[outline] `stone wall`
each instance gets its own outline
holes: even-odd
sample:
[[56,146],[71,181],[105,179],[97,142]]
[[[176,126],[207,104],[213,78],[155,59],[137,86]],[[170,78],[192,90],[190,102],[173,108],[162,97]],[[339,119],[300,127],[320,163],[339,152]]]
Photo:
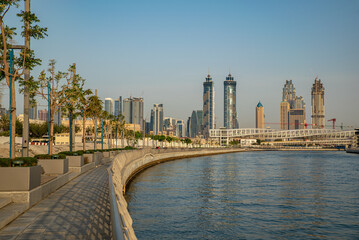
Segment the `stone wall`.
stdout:
[[[225,149],[222,148],[218,149],[148,149],[120,152],[115,158],[109,170],[110,177],[112,177],[114,192],[117,203],[118,212],[121,226],[114,226],[117,223],[113,223],[113,228],[116,227],[122,229],[123,234],[129,239],[137,239],[132,226],[132,219],[127,209],[127,203],[124,197],[126,186],[130,179],[143,169],[162,162],[182,158],[195,157],[209,155],[228,153],[242,151],[241,149]],[[116,214],[115,212],[110,214]]]

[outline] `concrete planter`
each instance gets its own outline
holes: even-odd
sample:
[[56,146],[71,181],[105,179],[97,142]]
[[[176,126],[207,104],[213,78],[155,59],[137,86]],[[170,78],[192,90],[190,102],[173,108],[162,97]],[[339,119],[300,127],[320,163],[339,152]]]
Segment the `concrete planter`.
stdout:
[[84,157],[82,156],[67,156],[69,167],[82,167],[84,164]]
[[27,167],[0,167],[0,191],[28,191],[37,187],[40,186],[41,180],[41,175],[42,171],[41,166],[37,166]]
[[110,151],[110,156],[113,157],[116,155],[116,151]]
[[110,152],[103,152],[103,158],[109,158],[110,156]]
[[83,154],[84,159],[87,158],[88,159],[88,163],[94,162],[94,154]]
[[94,155],[94,161],[96,165],[98,165],[102,159],[103,157],[103,156],[102,152],[95,152]]
[[38,161],[38,165],[41,165],[42,168],[46,174],[64,174],[68,172],[69,167],[69,163],[68,159],[39,159]]

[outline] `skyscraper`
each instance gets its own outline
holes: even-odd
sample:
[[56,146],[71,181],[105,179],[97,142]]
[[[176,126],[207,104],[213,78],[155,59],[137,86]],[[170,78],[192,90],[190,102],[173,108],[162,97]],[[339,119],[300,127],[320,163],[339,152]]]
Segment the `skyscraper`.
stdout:
[[120,115],[121,114],[122,116],[122,96],[121,96],[117,99],[115,99],[114,104],[114,114],[116,117]]
[[230,73],[224,82],[224,127],[228,129],[238,128],[239,126],[238,119],[238,115],[236,109],[236,82]]
[[194,138],[199,135],[200,135],[200,122],[198,118],[198,112],[200,111],[193,111],[191,116],[188,128],[188,137],[193,138]]
[[29,119],[37,119],[37,105],[36,103],[32,103],[30,106],[29,113]]
[[296,91],[291,79],[290,81],[286,80],[286,82],[283,88],[282,102],[280,104],[280,111],[281,129],[285,130],[300,129],[304,129],[306,125],[306,112],[305,110],[306,106],[303,98],[301,95],[300,97],[296,96]]
[[48,122],[48,110],[44,109],[46,110],[38,110],[38,118],[39,120]]
[[124,119],[126,123],[136,124],[140,124],[141,128],[142,131],[143,129],[143,98],[134,98],[130,97],[123,100],[123,111]]
[[203,88],[204,86],[203,95],[203,135],[206,137],[210,136],[209,135],[209,131],[210,129],[214,129],[215,120],[214,109],[214,84],[210,75],[208,73],[208,75],[205,82],[203,82]]
[[325,124],[325,116],[324,95],[324,88],[322,83],[321,80],[316,77],[311,91],[311,120],[312,128],[315,129],[320,128],[324,128]]
[[163,130],[164,122],[163,123],[164,115],[163,108],[163,104],[154,104],[153,110],[152,108],[151,111],[151,122],[153,134],[156,135],[162,134]]
[[256,107],[256,128],[265,128],[264,113],[264,108],[260,101]]
[[112,98],[105,98],[105,111],[109,113],[107,114],[114,114],[114,102]]
[[179,137],[184,137],[186,136],[185,132],[186,134],[185,124],[183,120],[177,120],[176,127],[176,136]]

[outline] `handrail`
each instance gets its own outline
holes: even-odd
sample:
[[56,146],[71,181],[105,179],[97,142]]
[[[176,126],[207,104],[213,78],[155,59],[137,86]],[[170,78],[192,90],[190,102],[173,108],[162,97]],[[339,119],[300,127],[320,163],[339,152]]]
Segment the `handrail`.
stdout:
[[112,232],[112,236],[114,240],[128,240],[129,238],[127,230],[127,228],[123,219],[119,212],[119,210],[117,204],[117,198],[114,189],[113,185],[112,176],[111,166],[106,170],[108,171],[109,181],[109,192],[110,198],[111,218]]

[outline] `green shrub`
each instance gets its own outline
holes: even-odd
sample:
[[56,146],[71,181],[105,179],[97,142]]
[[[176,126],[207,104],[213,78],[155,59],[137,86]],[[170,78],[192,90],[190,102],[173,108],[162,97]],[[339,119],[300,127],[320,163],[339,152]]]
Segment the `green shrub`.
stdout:
[[64,154],[55,154],[51,155],[45,154],[42,154],[34,156],[36,159],[65,159],[66,157],[66,155]]
[[22,165],[22,167],[26,167],[35,166],[37,165],[38,161],[36,158],[32,157],[18,157],[16,158],[15,159],[15,160],[19,160],[25,162]]
[[8,158],[0,158],[0,167],[9,167],[10,165],[10,159]]
[[[23,164],[20,166],[25,167],[36,166],[38,162],[38,160],[36,158],[32,157],[18,157],[12,160],[15,161],[23,161]],[[0,158],[0,167],[10,167],[10,159],[8,158]]]
[[131,150],[136,149],[136,148],[129,146],[127,146],[123,149],[126,150]]
[[68,156],[74,156],[83,155],[78,152],[80,151],[75,152],[63,151],[65,152],[61,152],[57,154],[62,154]]

